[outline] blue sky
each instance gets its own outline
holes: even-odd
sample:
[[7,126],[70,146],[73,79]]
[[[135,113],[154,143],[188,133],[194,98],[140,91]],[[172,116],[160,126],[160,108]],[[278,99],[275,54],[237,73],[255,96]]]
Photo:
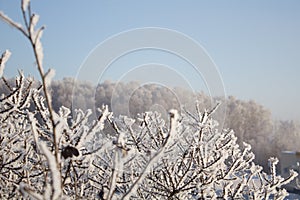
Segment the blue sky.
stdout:
[[[198,42],[204,47],[217,66],[223,80],[227,95],[232,95],[244,100],[253,99],[270,109],[276,118],[300,120],[300,81],[299,77],[300,73],[300,1],[293,0],[281,1],[274,0],[258,1],[180,1],[173,0],[159,1],[98,1],[94,0],[88,1],[38,1],[34,0],[31,5],[34,12],[40,14],[40,25],[47,25],[42,40],[44,45],[45,61],[45,67],[56,69],[56,78],[75,76],[80,66],[91,50],[106,39],[111,36],[130,29],[146,27],[159,27],[171,29],[184,33]],[[28,41],[17,31],[0,22],[0,52],[9,49],[13,54],[6,67],[5,74],[10,77],[17,74],[17,69],[23,69],[26,74],[36,75],[33,57]],[[0,9],[16,21],[21,21],[21,15],[19,1],[0,0]]]

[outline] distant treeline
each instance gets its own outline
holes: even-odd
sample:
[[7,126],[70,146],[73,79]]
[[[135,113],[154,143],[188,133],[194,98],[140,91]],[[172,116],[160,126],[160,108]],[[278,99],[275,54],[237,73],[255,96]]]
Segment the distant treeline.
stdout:
[[[168,88],[152,84],[141,86],[138,82],[120,83],[115,83],[107,81],[97,85],[96,87],[87,82],[76,81],[72,78],[65,78],[62,80],[52,82],[53,107],[57,111],[60,106],[64,106],[70,108],[93,109],[100,107],[104,104],[109,106],[116,115],[122,114],[134,116],[145,111],[151,110],[155,110],[162,113],[163,117],[167,116],[166,112],[172,108],[190,110],[194,110],[196,99],[199,103],[201,109],[213,107],[216,99],[212,100],[210,96],[202,92],[194,93],[188,90],[181,88]],[[239,144],[243,141],[251,144],[253,150],[256,156],[256,162],[266,168],[266,160],[272,156],[278,156],[282,150],[290,150],[295,151],[299,150],[300,144],[299,136],[300,134],[300,125],[298,122],[281,120],[277,121],[272,120],[272,116],[270,111],[261,105],[252,100],[248,101],[239,100],[232,96],[228,96],[224,104],[226,108],[226,117],[223,127],[233,129],[238,138]],[[3,79],[0,85],[0,94],[9,92]],[[6,80],[13,85],[12,80]]]

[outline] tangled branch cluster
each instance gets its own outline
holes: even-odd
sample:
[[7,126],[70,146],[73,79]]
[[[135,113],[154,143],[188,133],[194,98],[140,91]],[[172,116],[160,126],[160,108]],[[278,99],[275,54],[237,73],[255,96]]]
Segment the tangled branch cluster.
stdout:
[[[30,78],[25,78],[21,72],[14,85],[9,84],[3,77],[2,79],[10,91],[8,95],[2,94],[0,100],[0,199],[7,199],[113,199],[241,199],[245,198],[254,199],[283,199],[288,193],[280,187],[289,182],[297,175],[292,170],[290,177],[285,179],[277,175],[275,168],[278,160],[274,158],[269,159],[271,175],[264,173],[261,167],[253,163],[254,155],[251,151],[250,145],[246,144],[242,147],[238,145],[233,131],[227,130],[217,130],[218,124],[210,115],[215,111],[201,111],[197,105],[195,115],[187,111],[180,113],[171,109],[169,121],[164,121],[158,112],[148,112],[138,115],[135,119],[124,116],[114,117],[106,105],[99,109],[100,116],[95,120],[90,120],[91,111],[76,110],[73,114],[67,107],[61,107],[57,113],[53,110],[51,102],[52,98],[49,88],[53,71],[44,72],[42,62],[43,58],[42,47],[40,40],[43,28],[34,30],[38,19],[37,15],[31,14],[30,3],[24,0],[22,4],[22,10],[25,22],[25,29],[0,12],[0,17],[14,27],[20,30],[29,40],[32,46],[37,64],[43,83],[38,87],[34,87]],[[1,58],[0,63],[1,75],[9,53],[5,52]],[[110,134],[105,133],[105,126],[111,126],[114,132]]]

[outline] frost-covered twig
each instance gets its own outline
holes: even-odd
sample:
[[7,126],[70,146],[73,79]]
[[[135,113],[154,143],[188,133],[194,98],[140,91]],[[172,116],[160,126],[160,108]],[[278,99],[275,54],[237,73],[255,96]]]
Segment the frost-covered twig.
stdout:
[[28,185],[24,183],[20,183],[20,184],[19,188],[21,192],[23,195],[23,196],[27,197],[25,196],[30,196],[30,197],[35,199],[40,200],[44,199],[43,196],[37,193],[32,189],[27,186]]
[[[20,192],[24,194],[24,198],[30,197],[40,199],[78,198],[83,199],[129,199],[133,198],[146,199],[218,199],[239,199],[247,197],[255,199],[265,199],[272,195],[277,199],[282,199],[287,195],[285,190],[279,188],[294,178],[296,173],[291,172],[290,177],[285,179],[277,175],[275,167],[277,163],[276,159],[271,160],[271,176],[262,172],[262,168],[253,163],[254,155],[251,151],[251,146],[245,143],[241,150],[233,131],[227,130],[218,130],[216,121],[212,119],[212,114],[218,106],[210,110],[201,110],[198,102],[195,109],[196,117],[189,110],[179,116],[176,110],[170,110],[170,126],[163,120],[158,113],[147,112],[136,120],[125,116],[114,119],[106,106],[102,107],[101,114],[97,120],[89,121],[90,110],[86,111],[76,110],[72,118],[70,108],[60,107],[58,113],[53,110],[50,89],[51,80],[54,75],[54,70],[44,71],[42,45],[40,41],[43,31],[43,27],[36,29],[39,17],[31,13],[30,0],[22,0],[22,10],[24,21],[24,27],[12,20],[1,12],[0,17],[6,22],[17,29],[28,38],[33,49],[35,59],[42,82],[42,88],[31,88],[34,81],[25,78],[21,72],[17,78],[15,85],[11,85],[4,79],[4,83],[9,89],[9,95],[2,94],[0,98],[0,197],[7,198],[19,198]],[[2,76],[4,64],[8,57],[9,53],[4,53],[0,61],[0,76]],[[107,119],[110,123],[115,132],[104,126]],[[253,177],[261,177],[257,182]]]
[[170,114],[170,128],[168,138],[167,138],[165,143],[158,152],[157,151],[153,157],[151,157],[151,158],[144,169],[141,174],[138,178],[129,189],[122,199],[127,200],[129,200],[130,197],[135,194],[139,186],[145,178],[150,170],[164,154],[167,147],[172,141],[177,134],[178,120],[179,116],[178,115],[178,111],[176,110],[171,110],[169,114]]
[[[36,30],[36,26],[39,19],[39,15],[31,14],[30,2],[27,0],[23,0],[21,8],[22,8],[22,12],[25,25],[25,28],[21,25],[15,22],[4,14],[5,13],[0,12],[0,18],[6,22],[13,27],[19,30],[23,34],[24,34],[29,41],[33,49],[33,51],[39,73],[42,80],[43,89],[46,101],[47,106],[50,116],[51,126],[52,124],[53,143],[55,155],[55,162],[57,169],[60,174],[60,163],[59,161],[60,157],[58,143],[58,139],[56,126],[56,122],[54,117],[55,115],[54,111],[52,107],[51,94],[49,90],[52,77],[55,71],[51,69],[46,73],[44,73],[43,60],[43,51],[42,44],[40,40],[44,29],[44,27],[39,28]],[[61,176],[60,178],[56,181],[61,181]],[[61,186],[61,184],[58,185]]]
[[54,116],[54,111],[52,107],[51,94],[49,90],[50,86],[51,79],[53,76],[55,70],[51,69],[46,73],[44,73],[43,60],[43,49],[42,44],[40,40],[44,29],[44,27],[41,27],[36,30],[36,26],[39,19],[39,16],[35,14],[31,14],[30,2],[28,0],[24,0],[21,7],[24,21],[25,25],[25,28],[21,25],[15,22],[4,14],[5,13],[0,12],[0,18],[6,22],[13,27],[17,29],[29,40],[32,47],[37,66],[40,76],[42,80],[43,89],[52,124],[53,135],[55,155],[56,160],[58,169],[60,168],[59,163],[59,156],[57,140],[56,131],[55,125],[56,127]]
[[5,64],[9,58],[11,54],[9,50],[7,50],[1,55],[0,60],[0,78],[2,77],[5,66]]
[[55,200],[61,199],[62,195],[62,188],[61,183],[62,183],[61,179],[61,175],[60,171],[58,171],[55,158],[54,156],[45,144],[40,142],[40,147],[43,153],[46,157],[48,162],[51,173],[51,178],[52,176],[51,182],[52,192],[47,192],[46,190],[45,194],[51,194],[51,196],[49,197],[45,197],[46,199],[50,199],[48,198]]

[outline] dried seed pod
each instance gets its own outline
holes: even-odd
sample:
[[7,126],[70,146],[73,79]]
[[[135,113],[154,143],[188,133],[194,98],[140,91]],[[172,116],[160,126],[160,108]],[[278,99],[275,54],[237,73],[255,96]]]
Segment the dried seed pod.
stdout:
[[63,157],[64,158],[66,159],[70,157],[70,159],[73,155],[77,157],[78,155],[79,157],[79,150],[78,152],[77,148],[71,146],[67,146],[63,148],[61,154]]

